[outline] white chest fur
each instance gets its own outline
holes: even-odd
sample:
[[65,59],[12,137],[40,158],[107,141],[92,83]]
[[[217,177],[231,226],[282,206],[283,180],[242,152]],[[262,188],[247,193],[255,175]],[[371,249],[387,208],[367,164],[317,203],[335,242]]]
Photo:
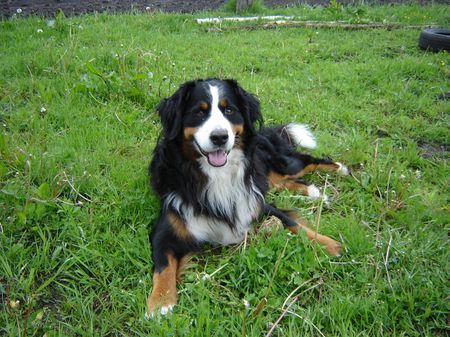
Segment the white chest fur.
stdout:
[[245,176],[246,160],[242,150],[233,149],[228,156],[228,161],[226,165],[222,167],[213,167],[207,163],[205,158],[200,158],[200,165],[202,170],[208,177],[208,183],[199,197],[203,201],[205,201],[213,208],[230,219],[234,219],[233,229],[226,222],[207,216],[194,214],[192,206],[183,204],[178,196],[173,196],[169,199],[171,203],[184,218],[188,231],[199,241],[222,245],[234,244],[241,242],[244,238],[246,233],[251,227],[251,222],[257,217],[263,197],[261,193],[255,188],[252,181],[245,183]]

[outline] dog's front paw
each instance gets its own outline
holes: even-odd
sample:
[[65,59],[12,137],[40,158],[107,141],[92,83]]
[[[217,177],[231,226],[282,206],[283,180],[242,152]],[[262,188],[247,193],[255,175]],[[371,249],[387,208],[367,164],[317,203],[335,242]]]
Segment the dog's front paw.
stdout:
[[172,314],[173,308],[175,304],[168,304],[170,305],[156,306],[148,307],[145,313],[145,319],[148,320],[152,319],[160,315],[160,316],[164,316],[168,314]]
[[176,294],[175,291],[171,291],[166,289],[163,291],[158,291],[158,287],[155,288],[147,300],[147,306],[145,314],[145,319],[152,319],[159,316],[164,316],[172,313],[173,308],[177,302]]

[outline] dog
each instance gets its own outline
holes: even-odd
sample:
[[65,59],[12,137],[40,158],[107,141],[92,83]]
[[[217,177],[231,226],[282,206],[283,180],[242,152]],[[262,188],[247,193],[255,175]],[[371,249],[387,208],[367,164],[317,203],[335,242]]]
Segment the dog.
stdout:
[[207,79],[186,82],[169,98],[162,101],[157,108],[163,129],[155,149],[149,169],[151,185],[160,198],[162,210],[150,233],[153,267],[153,288],[147,300],[146,318],[151,318],[155,313],[168,314],[177,302],[176,283],[189,255],[202,250],[203,244],[222,245],[238,244],[243,241],[253,222],[263,216],[276,216],[292,234],[304,229],[309,239],[324,246],[330,255],[340,255],[341,243],[319,234],[310,229],[290,213],[265,202],[265,194],[270,188],[285,189],[315,198],[322,196],[318,188],[299,179],[306,174],[317,170],[334,171],[343,175],[348,175],[348,167],[328,159],[319,159],[297,151],[298,147],[313,149],[316,145],[315,139],[307,126],[295,123],[263,129],[259,102],[253,95],[247,92],[234,80]]

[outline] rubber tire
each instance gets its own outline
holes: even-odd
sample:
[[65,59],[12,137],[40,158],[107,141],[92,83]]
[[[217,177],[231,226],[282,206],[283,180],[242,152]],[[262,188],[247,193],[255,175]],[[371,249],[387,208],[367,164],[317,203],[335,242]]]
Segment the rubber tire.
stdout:
[[421,33],[419,39],[419,48],[434,51],[439,51],[443,50],[450,51],[450,29],[436,29],[424,29]]

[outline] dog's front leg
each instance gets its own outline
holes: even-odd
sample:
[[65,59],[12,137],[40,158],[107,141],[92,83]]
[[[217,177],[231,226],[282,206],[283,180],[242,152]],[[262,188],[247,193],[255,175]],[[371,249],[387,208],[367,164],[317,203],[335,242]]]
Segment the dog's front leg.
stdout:
[[177,302],[176,286],[177,280],[177,272],[179,261],[172,253],[163,253],[155,257],[155,251],[153,252],[155,262],[153,278],[153,288],[147,300],[146,318],[152,318],[158,310],[163,315],[169,313]]
[[190,255],[200,250],[200,246],[189,233],[183,220],[176,214],[170,212],[167,214],[163,214],[154,225],[150,237],[150,241],[152,246],[153,276],[153,288],[147,300],[146,318],[151,318],[158,312],[164,315],[170,312],[177,301],[176,284],[180,281],[181,275]]

